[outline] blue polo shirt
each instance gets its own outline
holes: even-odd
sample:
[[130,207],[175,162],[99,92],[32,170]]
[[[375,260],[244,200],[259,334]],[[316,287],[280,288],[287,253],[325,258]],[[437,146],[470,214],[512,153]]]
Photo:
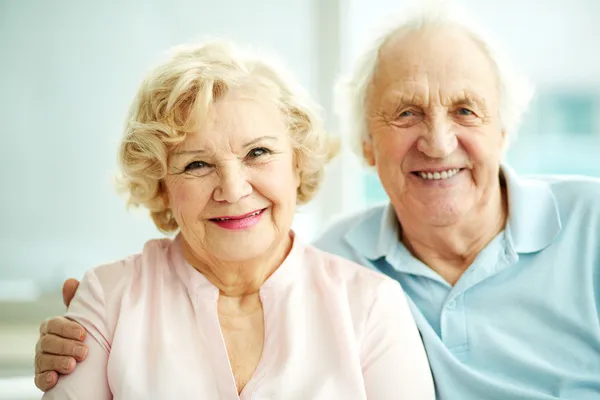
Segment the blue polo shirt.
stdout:
[[335,223],[315,242],[316,246],[382,272],[400,282],[407,296],[427,351],[439,399],[452,400],[572,399],[577,400],[600,399],[600,180],[572,177],[523,178],[505,165],[501,168],[508,192],[509,216],[505,229],[487,245],[453,287],[412,255],[398,239],[398,223],[391,205],[376,207]]

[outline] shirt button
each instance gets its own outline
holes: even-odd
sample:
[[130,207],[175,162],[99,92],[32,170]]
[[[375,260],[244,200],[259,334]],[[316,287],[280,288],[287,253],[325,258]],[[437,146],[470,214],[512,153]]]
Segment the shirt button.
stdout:
[[447,303],[446,308],[449,309],[454,309],[456,306],[456,302],[455,300],[451,300]]

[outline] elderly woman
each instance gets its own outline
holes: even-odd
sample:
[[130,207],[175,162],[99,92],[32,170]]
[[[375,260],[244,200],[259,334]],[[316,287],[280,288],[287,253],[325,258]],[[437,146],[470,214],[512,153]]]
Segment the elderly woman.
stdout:
[[178,233],[174,239],[150,240],[139,254],[87,271],[66,315],[86,327],[89,355],[73,373],[60,380],[44,399],[298,399],[433,399],[434,390],[425,352],[405,298],[398,283],[382,275],[304,244],[290,229],[296,205],[309,201],[317,191],[325,165],[335,150],[310,102],[282,71],[222,41],[180,48],[144,80],[132,108],[120,149],[122,183],[131,204],[146,206],[160,231]]
[[[501,400],[600,399],[600,180],[577,177],[522,177],[507,165],[501,156],[516,135],[519,122],[533,93],[527,79],[458,11],[455,2],[434,2],[434,8],[412,14],[406,13],[367,48],[344,83],[345,117],[365,161],[375,168],[390,202],[336,222],[316,243],[318,247],[387,274],[402,283],[426,347],[440,400]],[[72,343],[47,334],[40,345],[40,361],[61,360],[44,353],[64,354],[73,350]],[[47,324],[49,332],[66,335],[64,320],[54,319]]]

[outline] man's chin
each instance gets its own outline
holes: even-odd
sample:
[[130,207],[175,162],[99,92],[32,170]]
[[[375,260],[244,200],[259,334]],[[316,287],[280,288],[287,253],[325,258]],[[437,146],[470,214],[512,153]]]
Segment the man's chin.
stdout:
[[467,212],[466,202],[455,199],[448,199],[443,197],[436,199],[432,199],[418,208],[422,211],[413,215],[423,224],[435,227],[445,227],[454,225],[465,219],[463,218]]

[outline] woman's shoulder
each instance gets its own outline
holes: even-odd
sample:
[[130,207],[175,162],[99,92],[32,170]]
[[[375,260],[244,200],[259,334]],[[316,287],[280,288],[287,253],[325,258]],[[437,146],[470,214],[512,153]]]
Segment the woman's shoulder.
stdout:
[[82,281],[88,281],[100,286],[105,295],[109,295],[123,289],[132,283],[139,282],[159,273],[169,262],[174,241],[171,239],[153,239],[146,242],[143,247],[142,251],[127,256],[122,259],[102,264],[92,268],[86,272]]
[[311,296],[320,298],[322,302],[334,303],[333,309],[345,310],[349,313],[350,319],[353,323],[358,338],[362,337],[365,324],[375,306],[382,303],[388,303],[392,307],[401,306],[406,297],[399,283],[391,278],[369,267],[361,265],[341,257],[321,250],[308,245],[304,250],[303,268],[311,289]]
[[346,289],[352,289],[360,291],[377,291],[380,285],[396,281],[377,271],[370,267],[359,264],[334,254],[323,251],[313,246],[307,245],[304,250],[304,258],[305,266],[315,275],[319,278],[336,287],[343,287]]

